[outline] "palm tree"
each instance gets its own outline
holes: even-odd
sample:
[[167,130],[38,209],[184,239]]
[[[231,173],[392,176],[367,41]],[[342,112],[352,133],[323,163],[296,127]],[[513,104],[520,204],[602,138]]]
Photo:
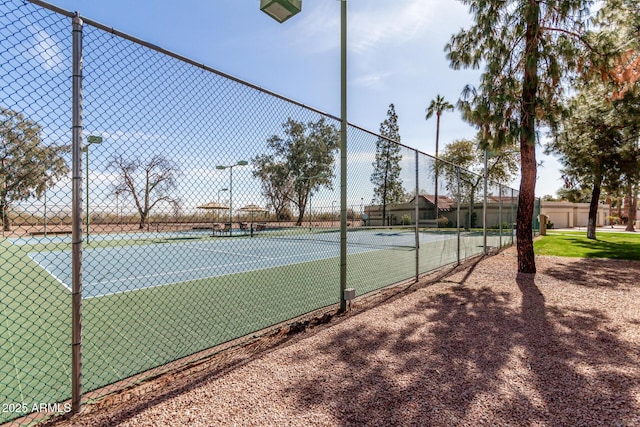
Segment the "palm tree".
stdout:
[[425,119],[426,120],[430,119],[435,112],[437,118],[436,129],[436,136],[435,155],[436,159],[435,168],[435,193],[434,197],[435,209],[435,219],[439,219],[438,202],[438,167],[437,160],[438,156],[439,140],[440,117],[444,111],[454,111],[454,106],[444,99],[444,97],[438,94],[435,99],[432,99],[430,104],[426,111],[427,113]]

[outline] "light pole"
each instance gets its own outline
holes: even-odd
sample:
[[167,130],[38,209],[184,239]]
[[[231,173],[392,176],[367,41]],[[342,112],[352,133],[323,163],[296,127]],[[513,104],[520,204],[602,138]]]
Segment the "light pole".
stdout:
[[309,193],[309,232],[312,233],[312,206],[311,202],[312,192],[311,190]]
[[232,199],[233,177],[233,168],[237,166],[245,166],[249,162],[242,160],[236,162],[236,164],[232,165],[220,165],[216,166],[216,169],[221,170],[229,169],[230,171],[229,197],[229,236],[232,236]]
[[44,230],[44,237],[47,237],[47,191],[45,187],[44,194],[44,216],[43,220]]
[[121,232],[122,232],[121,214],[119,204],[119,197],[121,193],[121,191],[117,190],[115,191],[116,199],[116,221],[117,225]]
[[334,212],[335,214],[335,208],[336,200],[332,201],[332,209],[331,213],[332,221],[332,228],[333,226],[335,217]]
[[[227,188],[222,188],[217,191],[217,197],[216,201],[219,205],[220,201],[220,193],[223,192],[230,190]],[[219,222],[219,211],[218,209],[217,221]]]
[[89,147],[93,144],[102,144],[102,137],[98,136],[90,135],[87,139],[87,143],[82,149],[83,152],[86,153],[85,159],[86,159],[86,218],[86,243],[89,243],[90,230],[89,229],[90,225],[90,221],[89,216],[90,216],[89,207]]
[[[340,149],[340,190],[340,209],[341,213],[340,218],[340,311],[346,311],[345,293],[347,282],[347,129],[348,125],[347,118],[347,0],[340,0],[341,6],[340,30],[341,46],[340,62],[341,112]],[[281,23],[301,11],[301,0],[261,0],[261,9],[277,21]]]

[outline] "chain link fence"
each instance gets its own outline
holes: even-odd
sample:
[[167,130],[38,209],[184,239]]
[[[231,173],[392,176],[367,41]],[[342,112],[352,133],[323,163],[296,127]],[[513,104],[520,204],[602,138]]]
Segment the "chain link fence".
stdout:
[[[99,396],[105,386],[131,384],[139,374],[340,301],[339,120],[87,20],[82,25],[82,126],[80,175],[73,177],[72,56],[72,13],[17,0],[0,2],[0,102],[2,250],[0,336],[0,423],[31,413],[69,412],[73,386],[72,341],[72,291],[74,280],[80,280],[82,301],[82,392]],[[513,244],[518,191],[491,182],[485,192],[483,178],[370,132],[353,125],[348,127],[347,254],[347,283],[362,295],[499,247]],[[393,154],[391,181],[402,189],[399,197],[381,197],[375,156]],[[81,276],[73,279],[73,244],[81,244]],[[74,216],[82,221],[82,240],[73,242]],[[82,196],[74,212],[74,178]]]

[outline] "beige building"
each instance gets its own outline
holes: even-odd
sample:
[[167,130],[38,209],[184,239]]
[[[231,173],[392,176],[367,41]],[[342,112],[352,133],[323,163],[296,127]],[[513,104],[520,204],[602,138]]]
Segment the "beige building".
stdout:
[[[386,206],[387,221],[383,223],[383,210],[381,205],[372,205],[364,207],[368,225],[376,226],[387,225],[416,224],[415,197],[408,202]],[[503,228],[515,223],[517,200],[509,197],[490,196],[487,201],[487,223],[489,228],[498,228],[502,221]],[[436,227],[438,222],[435,213],[435,199],[434,195],[423,194],[418,196],[418,221],[420,226],[429,227]],[[460,226],[464,228],[471,228],[482,227],[483,204],[482,197],[474,203],[471,210],[467,203],[460,203]],[[456,201],[446,196],[438,196],[438,207],[440,227],[454,227],[457,222],[457,206]]]
[[[589,203],[578,203],[541,201],[540,213],[547,216],[554,228],[569,228],[586,227],[588,222]],[[382,212],[382,206],[378,205],[365,206],[364,211],[367,225],[379,226],[388,224],[393,225],[399,225],[404,224],[411,225],[416,223],[415,198],[407,202],[387,206],[386,212],[388,220],[383,223]],[[501,222],[503,228],[515,224],[517,211],[517,198],[490,196],[487,200],[487,224],[489,228],[498,228]],[[460,204],[460,227],[465,228],[471,228],[482,227],[483,202],[481,197],[474,205],[470,212],[469,205],[464,203]],[[418,220],[420,226],[429,227],[437,227],[435,212],[434,195],[418,195]],[[446,196],[438,196],[438,207],[441,227],[455,227],[457,220],[457,206],[454,200]],[[599,204],[597,218],[597,226],[603,226],[608,225],[609,205]],[[640,209],[636,217],[640,220]]]
[[[553,223],[553,228],[568,228],[587,227],[588,223],[589,203],[572,203],[564,201],[558,202],[542,201],[541,206],[541,214],[545,215],[549,218],[549,222]],[[603,226],[609,225],[608,218],[610,215],[610,209],[608,205],[604,204],[599,204],[598,206],[596,226]],[[640,226],[640,209],[636,214],[636,226]]]
[[[553,228],[565,228],[586,227],[588,223],[589,203],[573,203],[565,201],[543,201],[541,204],[541,214],[546,215],[549,222],[553,224]],[[599,205],[597,215],[597,219],[596,224],[600,226],[607,224],[606,218],[609,214],[608,206],[604,205]]]

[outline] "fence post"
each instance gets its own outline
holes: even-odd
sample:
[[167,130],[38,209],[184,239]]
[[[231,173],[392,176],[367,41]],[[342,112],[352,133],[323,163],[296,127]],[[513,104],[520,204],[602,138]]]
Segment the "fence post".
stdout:
[[341,78],[341,119],[340,142],[340,205],[341,209],[340,230],[340,311],[344,312],[346,309],[345,291],[347,287],[347,131],[348,127],[347,114],[347,0],[341,0],[341,68],[340,72]]
[[510,227],[511,245],[515,244],[514,243],[514,231],[513,227],[514,213],[514,190],[515,189],[511,188],[510,214]]
[[488,251],[487,250],[487,195],[488,191],[487,178],[487,171],[488,163],[487,148],[484,151],[484,160],[483,183],[483,254],[487,255]]
[[416,254],[415,258],[416,272],[416,281],[418,281],[420,272],[419,265],[419,251],[420,247],[419,234],[419,173],[419,152],[414,150],[415,158],[415,183],[416,181],[415,192],[414,204],[415,210],[415,244]]
[[77,413],[81,411],[82,388],[81,354],[82,350],[81,312],[82,298],[82,185],[81,141],[82,137],[82,21],[77,12],[72,19],[73,50],[72,81],[72,206],[72,412]]
[[499,192],[499,249],[503,248],[502,247],[502,197],[503,191],[502,184],[498,184]]
[[456,215],[457,215],[456,221],[457,225],[457,263],[460,264],[460,246],[461,242],[460,223],[460,200],[461,196],[460,189],[460,167],[456,166],[456,182],[457,188],[456,193],[457,191],[456,203],[457,211]]

